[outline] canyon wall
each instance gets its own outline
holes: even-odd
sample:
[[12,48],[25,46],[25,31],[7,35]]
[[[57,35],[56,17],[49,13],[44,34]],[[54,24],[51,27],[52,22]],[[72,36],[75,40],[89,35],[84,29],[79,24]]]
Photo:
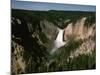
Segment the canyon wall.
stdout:
[[[12,69],[11,70],[13,74],[22,73],[31,73],[44,72],[61,71],[65,70],[70,71],[68,70],[94,69],[95,67],[95,60],[96,42],[96,27],[95,18],[92,19],[91,15],[84,16],[80,15],[82,17],[77,17],[72,14],[71,18],[68,18],[70,17],[64,15],[63,17],[68,17],[63,19],[62,19],[57,16],[58,15],[51,14],[51,12],[45,12],[40,13],[33,11],[38,15],[29,15],[34,12],[30,13],[29,11],[25,12],[20,12],[17,10],[12,12],[11,23],[12,30],[11,35],[11,65]],[[51,51],[54,44],[53,44],[57,37],[59,32],[58,28],[64,31],[63,34],[63,38],[62,40],[67,43],[65,44],[59,48],[57,48],[57,52],[55,52],[55,54],[51,56],[49,52]],[[54,60],[48,65],[50,66],[45,65],[51,60]],[[45,13],[45,14],[47,16],[42,16],[45,15],[42,13]],[[46,13],[50,13],[48,16]],[[85,15],[86,15],[85,11],[84,14]],[[59,12],[57,11],[58,12],[53,12],[55,13]],[[66,12],[67,13],[62,13],[64,14],[68,13]],[[57,19],[56,20],[56,15],[57,17]],[[30,14],[28,14],[29,12]],[[89,14],[91,14],[90,12]],[[78,13],[77,15],[79,15]],[[59,45],[59,42],[58,43]],[[85,63],[82,63],[83,62]],[[77,64],[78,63],[80,64]]]

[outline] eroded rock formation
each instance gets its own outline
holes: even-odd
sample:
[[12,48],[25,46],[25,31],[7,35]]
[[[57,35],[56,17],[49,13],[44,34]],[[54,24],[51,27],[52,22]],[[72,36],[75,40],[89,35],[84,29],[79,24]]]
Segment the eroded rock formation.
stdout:
[[[95,56],[94,57],[96,44],[95,42],[96,38],[96,24],[95,22],[91,22],[91,16],[88,23],[88,16],[82,16],[82,17],[77,19],[77,18],[73,17],[76,19],[74,21],[73,18],[69,18],[62,20],[64,19],[60,18],[57,20],[56,21],[55,16],[52,20],[49,14],[48,17],[50,17],[50,20],[49,20],[46,15],[45,17],[36,15],[31,15],[31,16],[20,13],[18,12],[16,15],[13,11],[12,13],[13,13],[11,22],[12,22],[11,28],[12,26],[12,31],[11,38],[12,36],[11,45],[11,61],[12,73],[16,74],[19,73],[29,73],[36,72],[34,73],[40,72],[57,71],[68,70],[87,69],[92,69],[92,67],[95,68]],[[54,45],[54,41],[56,40],[59,33],[58,27],[59,28],[63,30],[62,41],[65,42],[64,45],[61,46],[56,48],[57,49],[57,53],[54,53],[51,57],[49,54],[51,53],[49,53]],[[84,57],[84,60],[87,60],[86,56],[85,58],[85,55],[89,57],[90,56],[91,56],[89,60],[94,60],[90,65],[86,62],[85,64],[80,64],[82,63],[78,60],[82,58],[80,57]],[[79,64],[77,65],[85,65],[84,67],[73,67],[73,65],[75,66],[77,61],[79,61],[81,63]],[[49,64],[49,66],[46,65],[47,62],[53,59],[54,61]],[[57,43],[60,44],[59,42]],[[59,41],[59,39],[57,40]],[[83,54],[84,56],[82,56]],[[92,58],[93,56],[93,59]]]

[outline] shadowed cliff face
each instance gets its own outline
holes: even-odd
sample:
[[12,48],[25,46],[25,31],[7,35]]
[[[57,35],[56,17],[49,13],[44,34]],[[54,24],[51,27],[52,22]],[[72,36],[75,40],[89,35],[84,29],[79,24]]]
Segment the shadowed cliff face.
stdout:
[[[12,37],[11,44],[11,64],[12,70],[11,68],[12,73],[16,74],[19,73],[35,73],[40,72],[63,71],[87,69],[94,69],[95,67],[95,52],[96,42],[95,44],[96,36],[96,32],[95,13],[90,12],[89,11],[88,16],[86,12],[79,12],[83,14],[76,13],[76,15],[74,14],[69,14],[71,13],[56,11],[58,12],[53,12],[47,11],[49,12],[37,11],[30,11],[16,10],[12,10],[11,26],[12,28],[11,39]],[[56,13],[56,15],[53,14]],[[73,15],[71,16],[68,15]]]

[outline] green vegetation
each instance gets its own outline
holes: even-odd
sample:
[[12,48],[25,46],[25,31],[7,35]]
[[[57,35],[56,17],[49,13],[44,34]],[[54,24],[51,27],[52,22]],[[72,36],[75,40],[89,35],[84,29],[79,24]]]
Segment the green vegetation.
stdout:
[[[87,17],[88,18],[86,23],[95,23],[95,14],[97,13],[93,12],[89,12],[75,11],[57,11],[53,10],[47,11],[34,11],[20,10],[16,10],[12,9],[12,16],[18,18],[23,18],[32,23],[34,24],[32,25],[38,25],[36,24],[40,22],[39,21],[46,19],[47,20],[54,23],[56,25],[61,28],[62,28],[66,27],[65,23],[66,25],[65,21],[68,19],[72,20],[70,22],[74,23],[79,19],[83,17]],[[28,16],[25,16],[26,15]]]
[[[17,43],[17,45],[14,49],[14,44],[12,43],[12,48],[11,52],[12,56],[12,60],[14,60],[14,57],[17,60],[11,63],[17,65],[16,62],[19,58],[16,58],[16,57],[20,55],[23,59],[22,62],[25,62],[26,68],[25,66],[25,71],[20,70],[22,69],[16,71],[15,68],[17,69],[18,68],[14,66],[12,69],[12,73],[32,73],[45,72],[62,71],[82,70],[91,69],[95,69],[96,67],[96,55],[95,48],[92,52],[92,54],[84,55],[86,54],[81,54],[77,57],[72,58],[74,59],[69,58],[71,52],[73,52],[82,45],[85,41],[80,39],[80,40],[77,41],[73,39],[75,37],[71,37],[69,41],[65,46],[58,49],[58,52],[51,56],[49,53],[50,47],[51,47],[55,37],[56,37],[58,32],[57,31],[57,27],[64,28],[68,25],[66,24],[71,22],[74,26],[74,24],[76,21],[84,17],[87,17],[87,19],[85,23],[85,25],[89,25],[90,27],[94,22],[95,24],[95,12],[89,12],[71,11],[56,11],[52,10],[48,11],[36,11],[18,10],[12,9],[12,26],[11,24],[12,30],[12,36],[15,36],[13,37],[12,38],[12,42],[13,42]],[[17,47],[24,47],[23,48],[23,52],[24,53],[20,52],[20,48],[18,50]],[[21,20],[21,24],[19,24],[17,20],[18,18],[20,22]],[[15,54],[14,52],[19,50],[19,53]],[[48,65],[46,64],[50,61],[53,61]],[[66,23],[66,19],[67,20],[70,19],[70,21]],[[95,35],[94,37],[93,36],[95,42]]]

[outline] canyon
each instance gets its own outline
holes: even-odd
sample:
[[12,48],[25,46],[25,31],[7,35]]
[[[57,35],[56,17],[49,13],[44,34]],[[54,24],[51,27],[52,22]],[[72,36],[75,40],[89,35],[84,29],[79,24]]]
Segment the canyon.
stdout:
[[[73,13],[77,13],[75,14],[71,14],[74,12],[72,12],[68,13],[68,11],[64,12],[60,11],[44,11],[46,12],[40,11],[34,11],[16,10],[12,10],[11,25],[12,29],[11,38],[11,61],[12,73],[16,74],[19,73],[30,73],[45,72],[60,71],[65,70],[69,71],[69,70],[93,69],[95,68],[95,61],[96,41],[96,30],[95,13],[93,12],[79,12],[77,11]],[[50,64],[47,66],[48,62]]]

